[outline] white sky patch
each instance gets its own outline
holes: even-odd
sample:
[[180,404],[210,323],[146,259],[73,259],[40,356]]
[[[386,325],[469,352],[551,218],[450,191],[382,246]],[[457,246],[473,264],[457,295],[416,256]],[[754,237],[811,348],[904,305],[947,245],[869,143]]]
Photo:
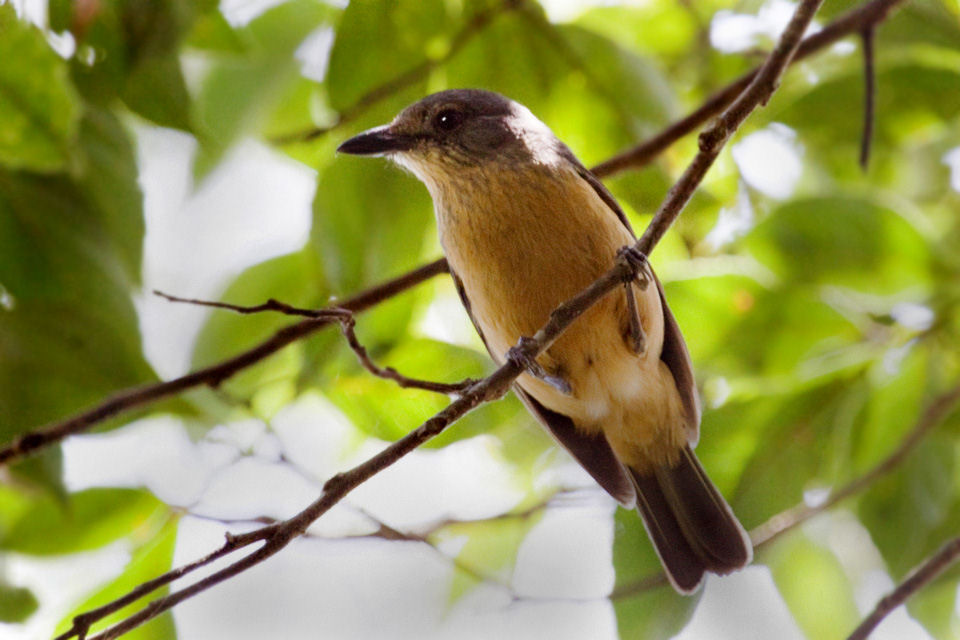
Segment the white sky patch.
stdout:
[[227,282],[249,266],[297,250],[306,243],[312,218],[311,207],[316,182],[314,171],[252,140],[240,142],[200,185],[194,186],[191,168],[196,148],[196,140],[184,133],[157,127],[140,126],[135,129],[146,225],[143,268],[144,292],[135,299],[140,318],[145,354],[161,377],[174,377],[188,370],[195,337],[209,314],[209,310],[185,304],[173,304],[149,293],[155,288],[179,296],[215,299]]
[[541,0],[541,4],[551,22],[570,22],[595,7],[616,6],[641,6],[648,4],[648,0]]
[[[756,15],[739,13],[729,10],[720,10],[715,14],[710,26],[710,38],[712,46],[720,51],[728,53],[739,52],[768,45],[777,39],[791,18],[796,8],[796,3],[785,0],[772,0],[761,6]],[[807,29],[807,34],[818,31],[820,27],[813,24]]]
[[950,187],[960,193],[960,147],[956,147],[944,154],[941,161],[950,169]]
[[918,331],[925,331],[931,327],[935,319],[935,315],[932,309],[924,305],[913,303],[898,303],[891,309],[890,314],[898,323],[906,328]]
[[323,82],[328,68],[329,56],[334,40],[334,31],[332,27],[326,26],[313,31],[300,45],[295,52],[294,56],[301,64],[301,73],[304,77],[319,82]]
[[230,25],[236,28],[244,26],[259,16],[266,11],[285,2],[287,0],[221,0],[220,5],[220,10]]
[[737,199],[732,207],[725,207],[720,210],[716,224],[705,237],[706,244],[715,251],[731,243],[751,230],[756,222],[753,208],[749,195],[749,191],[741,180],[738,189]]
[[797,626],[785,602],[777,590],[770,571],[766,566],[755,564],[728,576],[722,577],[708,575],[705,583],[703,596],[689,623],[674,640],[766,640],[770,638],[781,640],[803,640],[804,636]]
[[790,197],[794,191],[802,173],[802,148],[796,140],[796,132],[785,125],[778,123],[773,123],[766,128],[748,135],[732,147],[732,156],[747,184],[772,198],[783,199]]

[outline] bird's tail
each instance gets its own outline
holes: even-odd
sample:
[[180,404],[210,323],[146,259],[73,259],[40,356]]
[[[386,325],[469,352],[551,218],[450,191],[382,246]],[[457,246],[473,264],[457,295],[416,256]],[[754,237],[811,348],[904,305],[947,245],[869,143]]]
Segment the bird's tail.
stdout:
[[699,587],[705,572],[727,574],[748,564],[752,558],[752,547],[749,537],[724,499],[708,477],[692,450],[687,446],[683,450],[678,463],[671,467],[658,468],[655,472],[644,474],[631,470],[631,475],[637,491],[637,507],[650,537],[672,584],[680,593],[691,593]]

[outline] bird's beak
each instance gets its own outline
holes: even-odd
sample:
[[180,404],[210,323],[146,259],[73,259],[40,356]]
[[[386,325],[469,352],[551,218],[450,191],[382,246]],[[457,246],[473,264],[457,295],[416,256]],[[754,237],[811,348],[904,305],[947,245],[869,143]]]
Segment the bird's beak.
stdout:
[[414,136],[396,133],[390,130],[390,125],[386,125],[363,132],[343,142],[338,148],[338,152],[356,155],[382,155],[395,152],[401,152],[411,149],[417,140]]

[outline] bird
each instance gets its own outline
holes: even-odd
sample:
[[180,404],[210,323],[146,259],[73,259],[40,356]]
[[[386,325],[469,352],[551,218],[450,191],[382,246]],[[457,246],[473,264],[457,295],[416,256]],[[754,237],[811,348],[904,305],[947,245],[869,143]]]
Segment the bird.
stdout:
[[479,89],[451,89],[427,96],[402,110],[391,123],[365,131],[339,144],[339,153],[386,157],[422,181],[432,197],[440,242],[461,301],[493,360],[500,365],[518,353],[515,347],[547,322],[553,310],[612,268],[622,254],[636,267],[637,278],[607,294],[568,327],[542,354],[528,361],[512,387],[527,409],[609,494],[627,508],[636,508],[673,588],[683,595],[697,591],[707,572],[724,575],[746,566],[753,557],[749,536],[694,454],[701,413],[689,352],[660,283],[646,259],[633,248],[635,237],[628,219],[612,194],[528,108],[498,93]]

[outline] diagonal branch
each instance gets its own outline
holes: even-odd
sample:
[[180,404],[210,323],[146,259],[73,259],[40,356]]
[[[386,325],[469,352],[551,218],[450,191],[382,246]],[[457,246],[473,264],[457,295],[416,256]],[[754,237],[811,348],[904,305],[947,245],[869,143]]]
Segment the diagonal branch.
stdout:
[[[736,99],[760,71],[760,66],[742,76],[714,94],[697,109],[651,138],[593,167],[591,171],[599,177],[606,177],[628,169],[642,167],[679,139],[694,131],[699,126],[720,112]],[[816,53],[853,33],[872,29],[889,15],[890,11],[905,0],[873,0],[839,17],[819,31],[804,39],[793,58],[794,62]]]
[[920,566],[913,571],[894,591],[880,600],[874,609],[848,637],[847,640],[866,640],[870,634],[883,620],[890,613],[905,602],[914,594],[932,581],[960,557],[960,536],[951,540]]
[[444,394],[459,394],[477,382],[473,378],[454,383],[445,383],[411,378],[400,373],[391,367],[382,368],[375,363],[357,336],[355,330],[355,313],[342,307],[330,307],[318,310],[298,308],[272,298],[259,305],[253,306],[245,306],[213,301],[178,297],[155,290],[154,293],[170,301],[229,310],[246,315],[264,312],[278,312],[286,315],[339,322],[341,330],[349,345],[356,355],[362,366],[375,376],[394,381],[402,388],[414,388]]
[[[179,603],[240,573],[276,554],[355,488],[440,433],[448,426],[476,407],[505,395],[522,370],[522,360],[534,358],[545,350],[585,311],[620,284],[627,275],[633,273],[633,266],[622,256],[618,256],[614,267],[582,292],[555,309],[547,322],[532,338],[522,339],[515,350],[521,357],[511,357],[491,375],[475,384],[452,403],[408,434],[363,463],[328,480],[319,498],[289,520],[244,535],[252,543],[263,540],[264,544],[246,556],[189,586],[155,600],[139,611],[97,635],[95,640],[115,638],[170,609]],[[725,143],[751,112],[772,94],[822,0],[801,0],[777,45],[748,87],[701,137],[700,150],[689,167],[670,191],[647,230],[633,247],[647,255],[686,204]],[[62,637],[85,636],[91,622],[85,619],[83,626],[77,624]]]

